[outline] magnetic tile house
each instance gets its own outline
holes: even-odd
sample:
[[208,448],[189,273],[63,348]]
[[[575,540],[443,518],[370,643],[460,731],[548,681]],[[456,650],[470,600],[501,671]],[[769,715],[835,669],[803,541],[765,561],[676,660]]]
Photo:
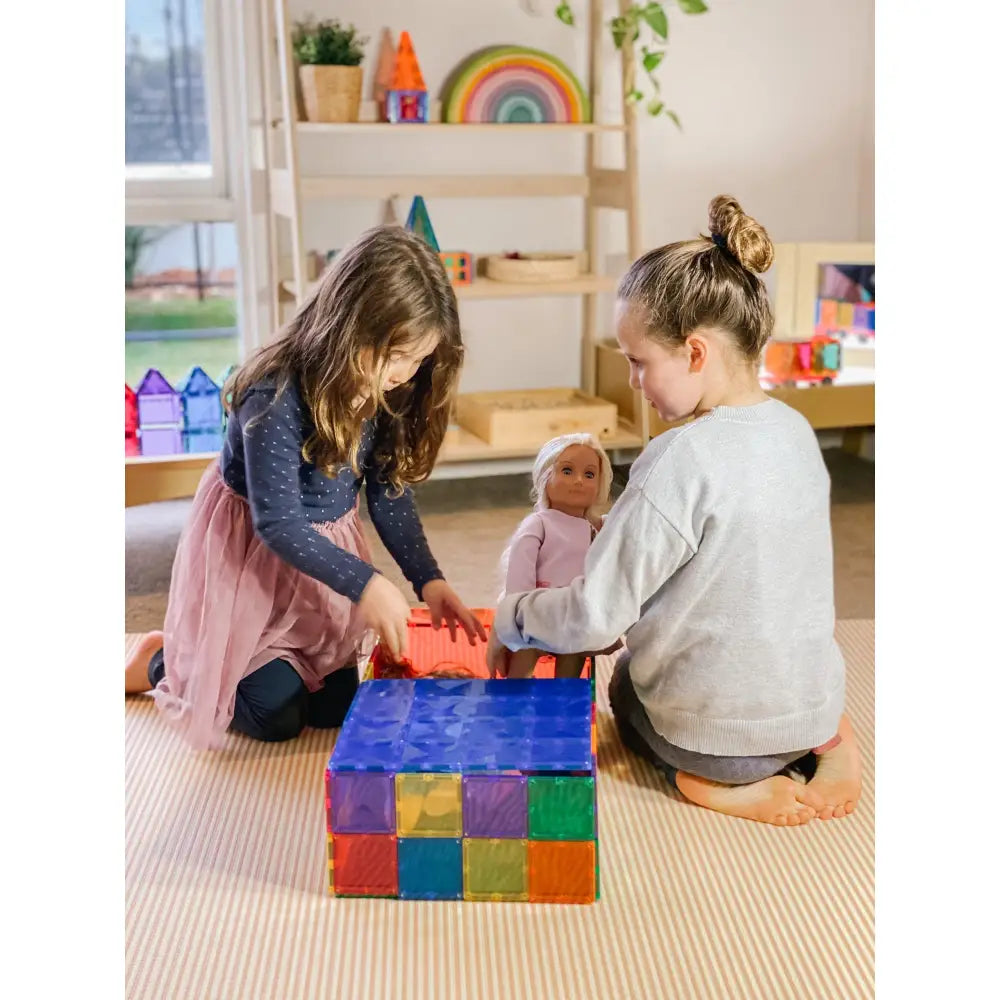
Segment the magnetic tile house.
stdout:
[[342,896],[376,896],[423,900],[475,900],[586,903],[598,898],[596,771],[593,689],[589,679],[491,680],[371,680],[361,685],[329,761],[326,776],[330,893]]

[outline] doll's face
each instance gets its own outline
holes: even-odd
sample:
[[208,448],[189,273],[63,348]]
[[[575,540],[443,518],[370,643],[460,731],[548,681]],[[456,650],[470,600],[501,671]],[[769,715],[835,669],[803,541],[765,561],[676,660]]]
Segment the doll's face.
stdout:
[[600,463],[597,453],[587,445],[575,444],[569,446],[559,455],[546,488],[546,494],[551,508],[582,517],[587,509],[596,502],[599,487]]

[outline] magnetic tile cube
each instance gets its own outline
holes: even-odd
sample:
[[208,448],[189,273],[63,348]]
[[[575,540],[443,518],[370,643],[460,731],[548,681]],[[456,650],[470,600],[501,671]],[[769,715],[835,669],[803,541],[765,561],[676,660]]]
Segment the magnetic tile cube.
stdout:
[[367,680],[361,684],[329,760],[325,779],[331,892],[336,895],[391,896],[406,900],[452,899],[590,903],[598,897],[595,712],[592,679],[497,680],[424,678]]

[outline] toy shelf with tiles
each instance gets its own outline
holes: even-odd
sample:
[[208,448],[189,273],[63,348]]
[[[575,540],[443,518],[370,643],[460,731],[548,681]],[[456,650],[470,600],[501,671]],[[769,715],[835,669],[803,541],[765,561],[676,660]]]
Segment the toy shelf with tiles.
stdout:
[[195,366],[176,389],[157,369],[148,369],[136,391],[125,385],[125,426],[126,458],[154,459],[180,455],[214,455],[221,447],[225,423],[220,388],[231,370],[224,372],[218,384],[199,366]]
[[[310,294],[316,275],[311,273],[302,223],[315,203],[335,200],[371,202],[373,224],[381,203],[417,198],[432,217],[441,199],[504,199],[529,233],[534,222],[532,201],[570,198],[581,203],[583,247],[504,247],[493,253],[485,243],[452,236],[438,227],[437,244],[459,301],[577,297],[581,305],[578,330],[582,343],[580,371],[567,373],[565,388],[595,398],[598,328],[603,319],[601,296],[615,291],[616,276],[605,272],[601,235],[604,212],[623,221],[627,259],[635,260],[642,252],[639,224],[637,108],[617,97],[614,120],[605,120],[608,73],[621,74],[621,95],[633,91],[637,61],[632,43],[627,40],[613,57],[605,58],[606,22],[620,7],[605,0],[582,0],[577,6],[577,32],[586,36],[586,74],[531,45],[532,21],[525,18],[523,45],[493,45],[468,55],[449,71],[435,66],[438,80],[416,61],[422,42],[418,21],[435,16],[435,5],[422,1],[412,5],[414,25],[399,25],[372,46],[368,56],[376,63],[376,100],[363,107],[360,121],[344,123],[299,122],[287,0],[267,0],[264,53],[265,122],[259,138],[266,149],[269,236],[274,274],[272,314],[276,326]],[[419,133],[454,142],[457,158],[475,150],[478,163],[491,163],[491,148],[538,154],[534,141],[566,142],[551,159],[568,165],[564,172],[468,173],[451,162],[443,145],[430,153],[408,143]],[[450,431],[438,463],[473,463],[533,457],[543,437],[514,444],[492,441],[459,424]],[[579,266],[543,280],[500,280],[487,274],[488,258],[520,251],[573,259]],[[633,422],[619,411],[604,446],[625,461],[649,440],[648,414],[636,399]],[[339,174],[325,172],[338,155],[356,160]],[[399,173],[384,173],[392,163],[406,163]],[[441,94],[440,101],[423,101],[427,93]]]
[[379,896],[410,900],[443,900],[590,903],[598,898],[598,840],[596,786],[595,714],[592,682],[584,679],[494,680],[426,678],[365,681],[359,688],[326,769],[329,891],[336,896]]

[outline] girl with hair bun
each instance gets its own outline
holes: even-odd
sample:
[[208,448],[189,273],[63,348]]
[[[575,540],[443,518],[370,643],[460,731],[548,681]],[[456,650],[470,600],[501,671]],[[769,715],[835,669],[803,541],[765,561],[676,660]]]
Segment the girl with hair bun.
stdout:
[[766,231],[730,196],[718,196],[710,203],[708,235],[654,249],[633,263],[617,289],[616,334],[630,367],[630,381],[668,424],[684,421],[653,440],[632,467],[629,482],[586,555],[585,571],[566,586],[508,594],[497,608],[487,659],[494,673],[506,672],[508,652],[540,647],[559,653],[604,648],[624,632],[627,646],[617,661],[608,694],[624,745],[653,763],[686,799],[711,809],[756,821],[790,826],[848,815],[861,792],[860,756],[844,707],[844,662],[834,637],[834,599],[829,477],[814,432],[803,415],[763,392],[758,375],[760,356],[773,328],[773,316],[760,274],[771,265],[775,249]]

